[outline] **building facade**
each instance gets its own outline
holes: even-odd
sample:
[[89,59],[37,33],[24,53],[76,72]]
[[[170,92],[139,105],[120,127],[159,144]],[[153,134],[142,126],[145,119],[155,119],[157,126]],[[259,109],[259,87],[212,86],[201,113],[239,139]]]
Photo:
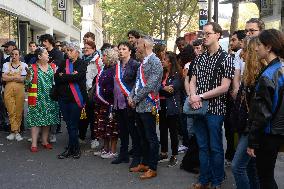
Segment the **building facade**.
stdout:
[[[0,45],[9,40],[15,40],[22,52],[27,53],[29,41],[38,41],[39,36],[47,33],[53,35],[56,40],[65,41],[80,42],[83,34],[86,32],[82,30],[85,26],[82,21],[83,17],[83,8],[86,6],[96,6],[97,1],[91,0],[86,1],[82,0],[15,0],[0,0]],[[65,2],[66,11],[58,11],[58,5],[61,2]],[[102,32],[101,27],[99,27],[98,32]]]

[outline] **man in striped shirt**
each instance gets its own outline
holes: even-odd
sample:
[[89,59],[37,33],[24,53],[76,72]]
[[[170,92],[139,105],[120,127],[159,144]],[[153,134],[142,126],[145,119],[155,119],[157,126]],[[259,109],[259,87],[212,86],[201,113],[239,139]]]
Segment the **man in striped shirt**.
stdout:
[[198,115],[194,116],[194,129],[199,147],[200,169],[199,183],[193,185],[194,189],[208,189],[210,181],[214,189],[221,188],[221,184],[224,178],[224,153],[222,139],[222,128],[224,117],[226,113],[226,94],[228,91],[234,72],[234,68],[232,58],[223,50],[219,44],[219,40],[222,34],[222,28],[217,23],[209,22],[203,27],[203,41],[207,50],[195,59],[196,64],[194,65],[192,78],[190,82],[190,94],[189,103],[193,109],[198,109],[202,107],[204,101],[209,101],[207,112],[205,115]]

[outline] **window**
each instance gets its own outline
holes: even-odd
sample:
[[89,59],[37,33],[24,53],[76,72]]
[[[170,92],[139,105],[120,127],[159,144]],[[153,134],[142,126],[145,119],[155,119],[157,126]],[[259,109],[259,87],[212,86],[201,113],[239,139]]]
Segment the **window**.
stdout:
[[45,9],[46,7],[46,0],[30,0],[39,6]]
[[53,12],[53,16],[63,21],[64,22],[66,22],[66,11],[58,11],[57,0],[52,0],[52,6]]
[[20,44],[18,42],[18,18],[5,12],[1,10],[0,11],[0,43],[1,45],[10,40],[17,42],[16,43],[16,44]]
[[73,0],[73,25],[78,28],[81,29],[82,13],[82,8],[79,3],[75,0]]

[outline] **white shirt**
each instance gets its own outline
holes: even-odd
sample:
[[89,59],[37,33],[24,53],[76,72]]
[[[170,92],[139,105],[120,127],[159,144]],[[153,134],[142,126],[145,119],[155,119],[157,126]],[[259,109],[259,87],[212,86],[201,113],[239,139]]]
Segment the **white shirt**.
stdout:
[[12,66],[10,67],[11,62],[7,62],[5,63],[4,63],[2,71],[2,73],[7,73],[11,72],[14,73],[21,72],[21,76],[26,76],[27,74],[27,72],[26,72],[25,68],[29,66],[26,63],[22,62],[20,62],[20,66],[16,67],[16,68]]
[[240,49],[236,52],[234,60],[234,65],[235,69],[240,70],[241,72],[241,77],[243,74],[245,66],[245,62],[243,60],[240,56],[240,55],[242,51],[242,49]]
[[[144,58],[142,64],[146,64],[147,63],[149,59],[154,53],[152,51],[152,53],[148,55],[148,56]],[[139,79],[136,80],[135,89],[135,94],[137,94],[137,90],[139,89]],[[139,74],[140,76],[140,73]]]
[[[87,90],[91,89],[92,87],[93,81],[97,74],[98,74],[98,70],[97,66],[95,62],[96,59],[93,59],[89,62],[91,63],[87,66],[86,79],[86,84]],[[99,62],[98,63],[101,69],[102,69],[103,65],[103,63],[101,59],[102,58],[99,58]]]

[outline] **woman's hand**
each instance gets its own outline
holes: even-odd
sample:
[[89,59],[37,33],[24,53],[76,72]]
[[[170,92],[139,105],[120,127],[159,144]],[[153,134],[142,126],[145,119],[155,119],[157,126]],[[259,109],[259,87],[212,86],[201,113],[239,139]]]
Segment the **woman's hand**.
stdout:
[[170,85],[171,86],[166,86],[162,89],[170,93],[173,93],[174,91],[173,87]]
[[255,150],[251,148],[248,147],[247,150],[248,155],[252,157],[256,157],[255,152]]

